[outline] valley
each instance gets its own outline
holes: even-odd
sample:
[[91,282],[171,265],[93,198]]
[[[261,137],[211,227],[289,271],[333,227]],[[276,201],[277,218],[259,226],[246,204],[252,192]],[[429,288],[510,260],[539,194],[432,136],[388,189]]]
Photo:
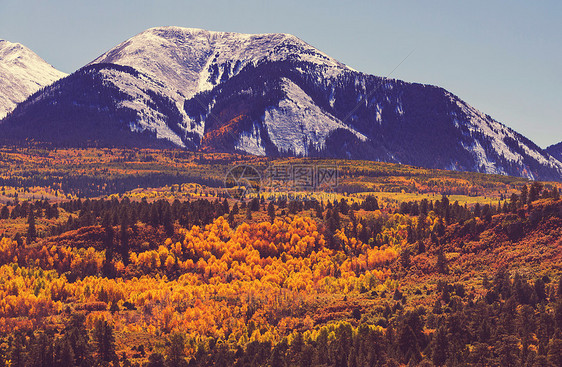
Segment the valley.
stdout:
[[[554,182],[539,183],[507,176],[434,170],[366,161],[258,157],[217,153],[191,153],[180,150],[132,149],[57,149],[4,147],[0,152],[0,262],[0,327],[3,337],[0,347],[0,360],[14,362],[17,358],[49,358],[57,366],[91,365],[156,366],[161,362],[198,366],[230,364],[245,366],[274,366],[286,360],[295,365],[442,365],[461,360],[470,365],[507,363],[505,357],[520,361],[557,361],[561,327],[562,185]],[[241,201],[230,199],[222,187],[225,173],[238,164],[251,165],[261,171],[271,165],[337,165],[339,184],[328,191],[263,192]]]

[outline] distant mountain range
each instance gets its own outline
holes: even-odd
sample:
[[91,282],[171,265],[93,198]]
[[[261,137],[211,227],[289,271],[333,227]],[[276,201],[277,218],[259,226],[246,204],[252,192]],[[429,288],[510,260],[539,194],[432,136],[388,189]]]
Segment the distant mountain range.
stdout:
[[33,52],[24,46],[18,43],[12,43],[5,40],[0,40],[0,119],[2,119],[20,103],[26,99],[33,93],[42,88],[67,75],[67,74],[57,70],[50,65]]
[[547,180],[562,180],[562,164],[555,150],[543,150],[528,139],[470,106],[453,94],[439,87],[382,78],[355,71],[288,33],[252,35],[173,27],[150,29],[120,44],[76,72],[33,94],[0,123],[0,137],[9,142],[31,139],[69,146],[97,145],[108,146],[173,146],[200,151],[238,152],[271,156],[306,156],[362,159],[393,162],[425,167],[504,174]]

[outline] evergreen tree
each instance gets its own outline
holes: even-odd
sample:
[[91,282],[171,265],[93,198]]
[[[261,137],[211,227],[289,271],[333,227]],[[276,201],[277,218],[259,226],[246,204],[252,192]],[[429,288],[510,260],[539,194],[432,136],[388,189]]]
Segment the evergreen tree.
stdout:
[[319,204],[317,204],[315,209],[316,213],[316,217],[320,219],[323,219],[323,206]]
[[431,350],[431,357],[432,361],[435,366],[440,366],[444,365],[447,359],[447,355],[449,347],[448,342],[446,330],[441,326],[436,332],[433,339]]
[[113,276],[113,266],[112,262],[114,253],[114,231],[113,226],[110,224],[105,226],[104,249],[105,247],[105,258],[102,271],[105,276],[109,277]]
[[119,238],[120,236],[121,245],[120,250],[124,265],[128,265],[129,261],[129,254],[130,246],[129,241],[128,224],[127,220],[123,220],[120,227],[120,233]]
[[362,208],[367,211],[372,211],[379,210],[379,207],[377,199],[373,196],[372,195],[368,195],[365,199],[361,205]]
[[41,332],[41,333],[33,338],[28,349],[29,349],[28,358],[26,365],[30,367],[53,367],[53,358],[52,341],[45,333]]
[[534,181],[529,190],[528,203],[532,203],[534,201],[539,199],[541,192],[543,187],[541,183]]
[[10,214],[7,204],[6,206],[2,206],[2,208],[0,212],[0,219],[8,219],[10,215]]
[[55,341],[54,350],[54,365],[58,367],[71,367],[75,366],[75,355],[68,337],[64,336],[66,337],[59,338]]
[[96,353],[98,362],[113,362],[116,360],[117,356],[115,352],[115,341],[113,333],[113,329],[106,320],[100,319],[95,321],[92,337],[96,349]]
[[26,367],[25,352],[25,338],[20,332],[16,332],[14,336],[11,345],[10,355],[9,358],[11,363],[10,364],[11,367]]
[[445,255],[442,249],[439,249],[438,256],[437,255],[436,269],[439,273],[443,274],[447,274],[448,273],[448,269],[447,262]]
[[166,233],[166,235],[170,237],[174,234],[174,227],[170,208],[171,207],[167,206],[164,212],[163,222]]
[[162,354],[158,353],[152,353],[148,359],[148,363],[144,366],[149,367],[166,367],[165,362],[164,356]]
[[166,361],[166,367],[187,367],[187,363],[185,359],[185,344],[184,337],[178,333],[174,333],[170,338],[170,347],[169,345]]
[[27,222],[28,226],[27,233],[27,237],[29,241],[34,241],[37,235],[36,228],[34,211],[30,210]]
[[477,217],[481,217],[482,213],[480,204],[478,203],[476,203],[474,209],[474,216]]
[[554,336],[550,341],[548,345],[548,354],[547,359],[549,363],[553,366],[562,366],[562,338],[560,337],[560,333],[556,332]]
[[426,250],[426,248],[424,242],[422,240],[418,240],[418,254],[421,254],[425,252]]
[[223,213],[225,213],[225,214],[230,212],[229,204],[227,199],[225,198],[223,201],[222,206],[223,204]]
[[268,215],[270,217],[270,221],[273,223],[274,220],[276,215],[275,210],[275,208],[273,202],[269,202],[267,209]]
[[528,190],[527,185],[524,185],[521,191],[520,198],[520,203],[523,205],[527,204],[528,194]]
[[519,353],[518,340],[515,336],[511,335],[507,335],[503,334],[498,340],[496,344],[497,360],[500,366],[505,367],[514,366],[519,366],[520,360],[518,355]]
[[93,364],[91,356],[91,347],[89,343],[88,331],[86,330],[85,321],[85,315],[78,313],[72,315],[68,325],[65,330],[65,334],[71,346],[74,356],[74,365],[79,366],[87,366]]

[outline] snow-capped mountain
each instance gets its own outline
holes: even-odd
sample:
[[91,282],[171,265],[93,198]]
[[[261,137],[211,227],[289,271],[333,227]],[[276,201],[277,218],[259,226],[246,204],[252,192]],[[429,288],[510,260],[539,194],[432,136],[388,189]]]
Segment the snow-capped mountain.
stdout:
[[[188,140],[183,143],[173,142],[180,146],[191,146],[201,139],[205,131],[205,124],[194,124],[192,119],[184,113],[183,105],[186,100],[201,92],[207,91],[236,75],[248,65],[254,66],[263,61],[272,62],[286,60],[292,60],[306,62],[323,67],[328,75],[336,75],[345,70],[351,70],[343,64],[319,51],[291,34],[260,34],[256,35],[225,32],[215,32],[192,28],[166,27],[149,29],[120,44],[91,62],[90,64],[115,64],[131,67],[164,83],[156,91],[175,103],[183,119],[179,127],[184,133],[180,140]],[[139,118],[136,129],[155,131],[157,136],[170,137],[169,133],[161,131],[161,127],[151,126],[153,111],[148,111],[141,100],[134,108],[138,111]],[[125,86],[122,90],[136,94]]]
[[550,155],[562,162],[562,142],[560,142],[560,143],[549,146],[546,150]]
[[55,81],[67,75],[57,70],[50,65],[29,49],[18,43],[14,43],[4,40],[0,40],[0,119],[4,118],[7,114],[15,108],[17,104],[23,101],[36,91],[43,87],[51,84]]
[[263,60],[276,61],[291,59],[308,62],[333,68],[335,73],[349,68],[290,34],[245,34],[226,32],[216,32],[193,28],[169,27],[150,28],[120,44],[91,62],[90,64],[110,63],[133,67],[139,71],[153,76],[158,80],[166,81],[166,86],[180,95],[191,97],[195,94],[212,88],[218,83],[235,75],[248,64],[254,65]]
[[153,146],[170,145],[202,151],[242,152],[259,155],[278,156],[293,155],[367,159],[402,163],[426,167],[515,175],[531,178],[562,180],[562,163],[521,135],[470,106],[453,94],[439,87],[377,77],[355,71],[293,36],[285,34],[251,35],[172,27],[150,29],[120,44],[75,73],[35,94],[19,106],[0,128],[8,139],[31,138],[69,145],[80,145],[86,142],[107,145]]

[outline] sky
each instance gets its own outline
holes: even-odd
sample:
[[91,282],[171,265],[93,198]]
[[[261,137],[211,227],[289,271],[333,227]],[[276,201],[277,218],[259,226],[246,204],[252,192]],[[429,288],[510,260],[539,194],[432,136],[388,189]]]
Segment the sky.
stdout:
[[59,70],[71,73],[119,43],[151,27],[169,25],[246,33],[290,33],[355,69],[369,74],[440,86],[448,90],[478,109],[529,138],[542,148],[562,141],[562,14],[562,2],[557,0],[533,1],[474,0],[470,1],[402,0],[389,1],[287,0],[283,1],[231,0],[196,1],[184,0],[95,0],[0,0],[0,38],[24,44]]

